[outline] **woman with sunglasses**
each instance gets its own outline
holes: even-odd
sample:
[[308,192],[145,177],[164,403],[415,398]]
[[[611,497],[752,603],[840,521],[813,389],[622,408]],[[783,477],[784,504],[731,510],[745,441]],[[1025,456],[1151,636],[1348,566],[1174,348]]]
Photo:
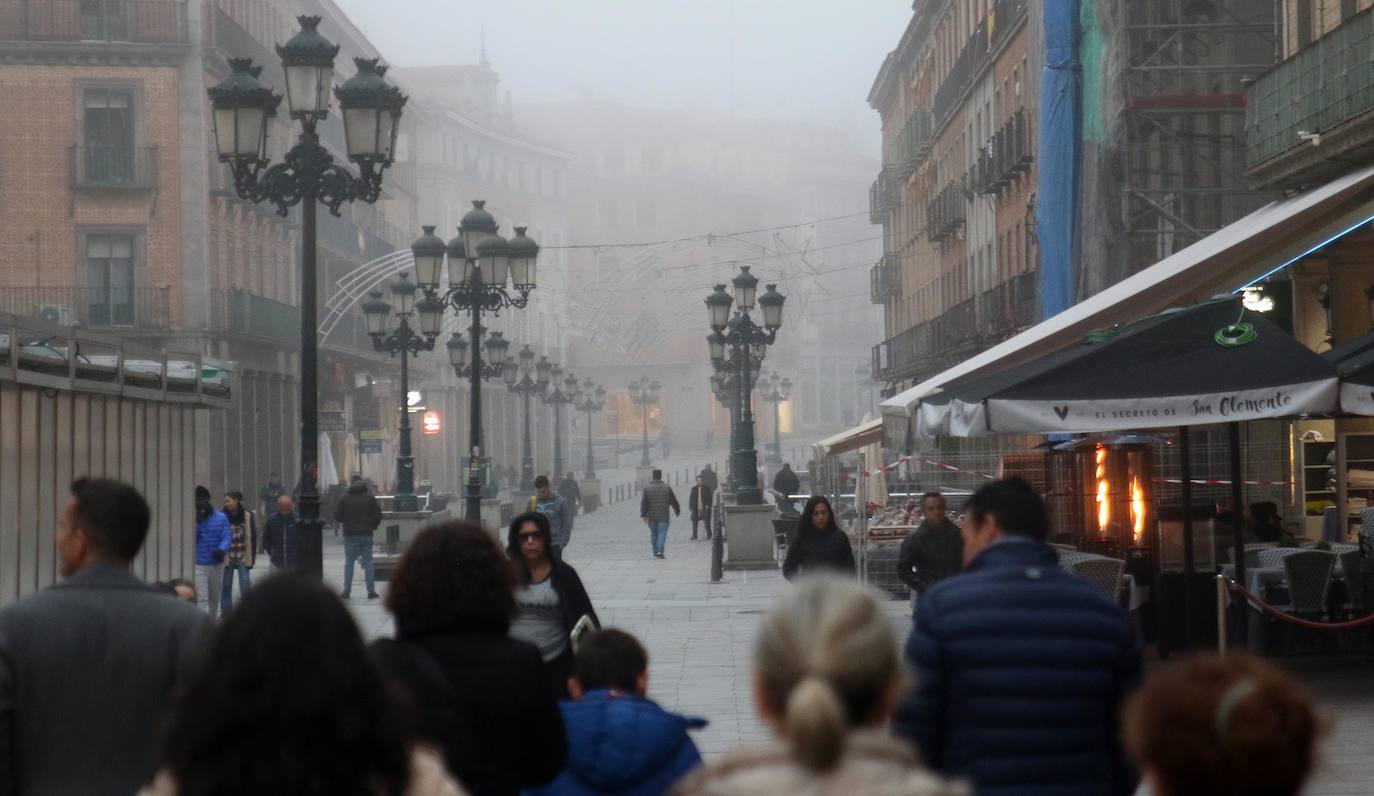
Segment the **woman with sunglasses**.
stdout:
[[511,627],[511,636],[538,646],[548,673],[550,687],[558,699],[569,698],[567,683],[574,671],[573,631],[585,617],[594,629],[600,626],[594,608],[576,571],[557,554],[552,544],[551,527],[547,516],[537,511],[518,515],[509,527],[508,554],[514,565],[517,580],[516,601],[519,612]]

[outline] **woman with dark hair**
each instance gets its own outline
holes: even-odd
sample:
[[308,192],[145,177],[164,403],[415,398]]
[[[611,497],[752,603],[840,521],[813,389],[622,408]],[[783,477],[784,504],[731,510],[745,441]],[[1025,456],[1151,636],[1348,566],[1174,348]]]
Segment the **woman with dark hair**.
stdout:
[[141,795],[281,793],[327,796],[457,796],[461,794],[435,754],[414,746],[398,703],[367,652],[355,621],[333,593],[317,580],[288,574],[268,580],[251,592],[219,629],[204,656],[202,667],[176,698],[165,738],[163,769]]
[[783,574],[789,581],[799,575],[823,571],[828,571],[853,576],[856,572],[855,560],[848,537],[836,522],[835,515],[828,499],[818,495],[810,498],[803,509],[795,536],[787,551],[783,567]]
[[449,771],[474,794],[504,796],[547,783],[556,777],[565,762],[567,743],[559,706],[546,686],[546,674],[537,648],[508,634],[515,611],[515,573],[502,550],[484,528],[458,520],[427,526],[415,537],[389,579],[385,605],[395,618],[396,638],[377,641],[372,649],[383,670],[409,693],[418,708],[418,737],[442,748]]
[[255,557],[258,546],[257,514],[244,506],[242,492],[229,490],[222,499],[223,512],[228,519],[231,531],[230,545],[225,561],[225,569],[222,576],[223,586],[221,601],[221,612],[226,615],[232,608],[233,602],[232,598],[234,577],[236,570],[238,574],[240,600],[247,593],[251,586],[250,572],[255,563]]
[[558,556],[553,547],[550,522],[545,514],[529,512],[515,517],[509,529],[507,551],[514,564],[517,580],[515,596],[519,611],[511,630],[511,636],[533,643],[539,650],[547,669],[551,691],[559,700],[568,698],[567,681],[573,674],[575,662],[570,633],[585,616],[596,629],[600,626],[592,604],[575,570]]

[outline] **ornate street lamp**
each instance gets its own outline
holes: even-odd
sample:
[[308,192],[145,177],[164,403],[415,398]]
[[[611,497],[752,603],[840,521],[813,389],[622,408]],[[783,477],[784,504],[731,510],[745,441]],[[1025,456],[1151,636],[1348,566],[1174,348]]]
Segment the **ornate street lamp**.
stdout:
[[651,381],[645,377],[634,381],[629,385],[630,400],[641,408],[642,435],[642,455],[640,465],[641,469],[651,467],[648,436],[648,407],[659,403],[661,392],[661,385],[657,380]]
[[[433,350],[442,322],[442,305],[428,298],[415,302],[416,287],[403,272],[390,288],[392,304],[383,300],[381,291],[373,291],[362,307],[370,337],[376,350],[394,356],[399,354],[401,363],[399,449],[396,461],[396,483],[393,510],[403,512],[418,511],[418,501],[414,494],[414,464],[409,405],[409,358],[421,352]],[[419,333],[413,329],[410,323],[411,316],[418,316]],[[390,325],[393,318],[398,322],[394,328]]]
[[556,477],[561,477],[565,472],[562,451],[561,413],[563,405],[572,403],[578,399],[579,385],[577,378],[571,372],[563,378],[561,368],[554,366],[551,375],[553,390],[544,396],[544,402],[553,407],[554,420],[553,429],[554,433],[553,448],[554,463],[553,470]]
[[781,464],[783,460],[780,438],[780,407],[781,403],[789,400],[793,384],[790,379],[780,377],[774,372],[760,379],[759,386],[762,400],[772,404],[773,410],[773,417],[774,439],[771,451],[765,461],[772,464]]
[[518,363],[513,366],[509,363],[502,375],[508,390],[514,394],[521,396],[524,422],[521,469],[521,489],[527,491],[532,490],[535,476],[532,442],[531,398],[537,396],[542,397],[548,388],[552,366],[546,357],[539,357],[539,363],[535,363],[536,353],[526,344],[517,355]]
[[298,17],[301,30],[277,50],[285,73],[289,115],[302,124],[299,138],[280,164],[270,165],[266,154],[268,120],[274,116],[282,98],[257,80],[262,70],[247,59],[230,59],[231,74],[209,90],[217,157],[231,167],[237,196],[252,203],[271,202],[284,217],[292,206],[301,205],[301,310],[300,475],[297,505],[302,521],[301,555],[304,569],[318,576],[323,572],[319,487],[317,481],[318,435],[317,202],[337,217],[344,202],[375,202],[380,195],[383,171],[392,164],[397,130],[406,95],[383,80],[385,69],[376,60],[354,59],[358,74],[335,90],[345,125],[348,159],[358,167],[357,177],[340,165],[320,142],[315,126],[329,114],[334,62],[339,49],[318,32],[319,16]]
[[[427,295],[458,314],[468,313],[470,317],[468,341],[460,347],[450,340],[450,355],[458,375],[469,379],[470,399],[470,465],[465,497],[465,519],[480,523],[481,495],[480,479],[483,439],[480,396],[482,380],[500,376],[508,385],[516,384],[518,365],[508,355],[507,342],[495,332],[487,343],[486,363],[478,350],[482,334],[481,317],[484,312],[494,314],[508,308],[524,309],[536,284],[536,264],[539,245],[525,234],[525,227],[516,227],[516,235],[510,242],[502,238],[495,218],[485,208],[485,200],[476,200],[461,221],[457,234],[446,246],[448,285],[442,285],[443,268],[437,249],[431,242],[420,252],[428,258],[422,268],[417,262],[417,276]],[[499,347],[493,351],[492,342],[500,339]],[[461,369],[457,363],[457,356],[464,357]]]
[[592,433],[592,413],[601,411],[604,405],[606,394],[604,387],[595,384],[588,378],[583,384],[575,406],[577,410],[586,413],[587,425],[587,458],[584,479],[588,480],[595,479],[593,444]]
[[[733,379],[738,432],[732,441],[732,476],[737,485],[737,500],[740,505],[757,505],[762,503],[762,493],[758,481],[751,394],[753,389],[752,376],[761,366],[768,346],[772,345],[782,324],[782,314],[785,298],[772,283],[767,285],[763,296],[757,296],[758,278],[751,273],[748,266],[740,266],[740,273],[732,280],[734,317],[726,319],[722,317],[722,308],[729,310],[723,285],[718,285],[706,301],[709,322],[714,332],[724,337],[727,356],[718,370]],[[755,323],[751,313],[757,299],[763,324]],[[715,340],[711,340],[711,355],[717,353]]]

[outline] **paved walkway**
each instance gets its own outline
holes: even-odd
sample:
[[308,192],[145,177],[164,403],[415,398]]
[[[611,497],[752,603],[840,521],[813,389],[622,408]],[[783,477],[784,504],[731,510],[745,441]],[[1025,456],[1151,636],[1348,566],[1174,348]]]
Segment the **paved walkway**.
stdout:
[[[763,611],[789,587],[778,572],[726,572],[723,583],[709,583],[710,543],[690,540],[690,522],[684,517],[672,521],[665,560],[652,559],[647,529],[637,517],[638,500],[629,500],[578,518],[566,559],[578,570],[605,625],[623,628],[640,638],[650,651],[650,696],[671,710],[706,717],[711,724],[695,736],[705,756],[718,756],[745,741],[767,737],[768,731],[755,717],[751,687],[752,645]],[[1369,755],[1369,737],[1374,725],[1374,669],[1363,657],[1336,660],[1288,664],[1311,688],[1333,721],[1332,732],[1322,748],[1322,765],[1307,795],[1374,793],[1374,756]],[[359,599],[365,590],[355,581],[352,608],[369,637],[392,634],[392,625],[379,601]],[[342,542],[326,537],[326,578],[337,585],[341,582]],[[911,615],[905,600],[885,603],[904,640]],[[664,469],[695,467],[706,460],[685,458],[666,461]],[[620,477],[632,481],[634,468],[603,474],[604,483]],[[679,499],[685,503],[687,487],[678,487]]]

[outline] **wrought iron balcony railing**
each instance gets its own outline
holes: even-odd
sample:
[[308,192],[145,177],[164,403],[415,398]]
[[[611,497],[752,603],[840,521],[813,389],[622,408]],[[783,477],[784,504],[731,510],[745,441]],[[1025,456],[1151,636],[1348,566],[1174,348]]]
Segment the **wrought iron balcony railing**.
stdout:
[[78,189],[148,190],[156,186],[157,176],[157,147],[129,147],[88,144],[71,147],[72,185]]
[[187,10],[185,0],[4,0],[0,5],[0,40],[15,41],[86,42],[152,44],[188,44]]
[[871,292],[871,299],[873,303],[878,304],[884,303],[887,298],[899,294],[901,284],[900,279],[899,260],[897,255],[889,254],[883,256],[872,268],[870,272]]
[[80,287],[0,287],[0,312],[32,317],[63,326],[93,328],[124,328],[164,330],[170,328],[170,308],[169,289],[165,287],[136,287],[114,288]]

